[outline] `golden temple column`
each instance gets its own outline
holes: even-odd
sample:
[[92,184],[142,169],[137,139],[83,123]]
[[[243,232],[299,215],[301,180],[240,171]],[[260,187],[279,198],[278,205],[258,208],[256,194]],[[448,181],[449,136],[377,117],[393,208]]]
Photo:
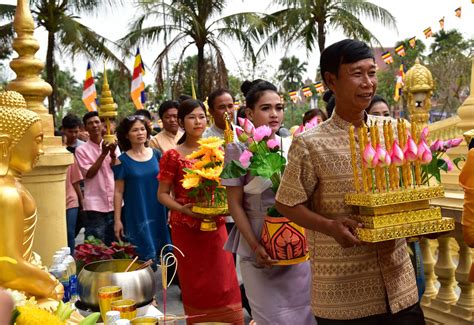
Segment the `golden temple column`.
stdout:
[[39,43],[34,37],[34,23],[27,0],[18,0],[14,21],[14,28],[16,35],[12,46],[19,56],[11,61],[10,66],[18,77],[7,85],[7,90],[14,90],[22,94],[26,100],[28,109],[32,110],[40,116],[44,135],[44,150],[45,154],[41,157],[37,166],[33,171],[23,176],[22,183],[26,186],[37,202],[38,214],[38,220],[33,249],[41,255],[45,265],[49,265],[54,251],[63,246],[67,246],[67,239],[65,209],[65,185],[66,169],[73,161],[73,156],[62,147],[61,137],[54,137],[54,127],[53,118],[45,107],[43,101],[52,91],[52,87],[39,76],[45,64],[34,56],[39,48]]

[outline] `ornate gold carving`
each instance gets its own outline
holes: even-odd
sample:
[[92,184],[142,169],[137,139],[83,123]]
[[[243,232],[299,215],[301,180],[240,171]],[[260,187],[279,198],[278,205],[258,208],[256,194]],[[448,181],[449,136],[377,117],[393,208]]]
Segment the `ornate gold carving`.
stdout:
[[396,190],[383,193],[350,193],[345,195],[345,203],[348,205],[371,207],[375,207],[394,204],[398,204],[408,202],[413,202],[437,198],[444,197],[444,190],[442,186],[423,186],[417,188]]
[[368,216],[358,215],[352,217],[364,224],[364,227],[374,229],[399,225],[411,223],[427,221],[441,219],[441,210],[438,206],[437,208],[432,208],[420,210],[404,212],[395,213],[383,215],[373,216]]
[[403,91],[407,96],[408,101],[407,105],[410,113],[411,121],[419,123],[421,125],[427,125],[429,118],[429,112],[431,108],[431,100],[432,92],[434,88],[434,84],[431,72],[416,59],[415,65],[406,72],[405,79],[405,84]]
[[[8,137],[9,141],[9,144],[6,149],[8,150],[15,146],[23,136],[30,126],[35,122],[40,121],[39,116],[35,113],[26,109],[26,101],[20,93],[13,91],[8,91],[0,93],[0,136]],[[0,155],[6,154],[1,149],[0,150]]]
[[421,200],[423,201],[408,202],[397,204],[381,206],[373,207],[369,207],[359,206],[358,208],[359,212],[357,214],[361,215],[370,216],[376,216],[389,214],[402,212],[407,211],[411,211],[419,209],[427,209],[430,207],[429,200]]
[[100,100],[99,116],[105,120],[106,126],[106,133],[104,136],[104,141],[107,143],[111,143],[115,142],[116,138],[111,130],[110,125],[110,120],[114,119],[117,115],[117,105],[114,101],[109,87],[106,69],[104,67],[104,79],[102,88],[102,92]]
[[356,228],[356,234],[359,239],[366,242],[378,242],[401,238],[402,238],[440,232],[445,232],[454,230],[455,224],[454,219],[450,218],[441,218],[443,219],[436,220],[413,223],[377,229],[361,228]]

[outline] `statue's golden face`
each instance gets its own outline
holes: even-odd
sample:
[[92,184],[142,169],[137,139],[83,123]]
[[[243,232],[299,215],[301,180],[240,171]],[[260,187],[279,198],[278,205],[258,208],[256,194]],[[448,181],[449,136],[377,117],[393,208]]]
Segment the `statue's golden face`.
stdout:
[[43,135],[41,123],[39,121],[32,124],[21,139],[13,149],[11,153],[10,168],[16,170],[17,172],[24,173],[31,171],[38,161],[40,155],[43,154],[42,143],[43,145]]

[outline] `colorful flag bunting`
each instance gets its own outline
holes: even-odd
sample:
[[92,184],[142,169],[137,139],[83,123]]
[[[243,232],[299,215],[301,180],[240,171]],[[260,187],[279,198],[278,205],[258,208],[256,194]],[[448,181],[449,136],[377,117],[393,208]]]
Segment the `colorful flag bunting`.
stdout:
[[444,17],[439,20],[440,28],[440,29],[444,29],[445,17]]
[[311,87],[305,87],[301,90],[303,91],[303,95],[306,97],[311,97],[313,94],[310,88]]
[[145,74],[144,66],[141,57],[140,53],[139,48],[137,48],[134,65],[132,77],[131,88],[131,97],[136,108],[137,109],[144,109],[143,103],[144,104],[146,100],[145,95],[145,87],[143,77]]
[[405,72],[404,64],[402,63],[400,66],[399,72],[396,81],[395,90],[394,99],[397,103],[400,98],[404,84],[404,80]]
[[298,91],[290,91],[289,93],[290,99],[294,102],[292,103],[296,103],[297,102],[299,98]]
[[423,32],[425,36],[425,38],[428,38],[432,36],[432,31],[431,27],[427,27],[429,28],[426,28]]
[[393,63],[393,59],[391,53],[389,51],[382,53],[382,58],[386,64],[390,64]]
[[409,43],[410,47],[414,48],[416,45],[416,37],[413,37],[409,39]]
[[395,48],[395,52],[400,56],[403,57],[407,54],[405,52],[404,45],[402,44],[400,45],[399,46]]
[[85,81],[84,82],[83,92],[82,96],[82,100],[89,112],[90,111],[96,111],[98,110],[97,103],[97,94],[96,90],[93,76],[90,62],[88,62]]
[[321,94],[322,93],[325,91],[325,88],[322,82],[317,82],[313,84],[315,85],[314,86],[317,92]]
[[461,18],[461,7],[457,7],[459,8],[455,9],[455,16],[459,18]]

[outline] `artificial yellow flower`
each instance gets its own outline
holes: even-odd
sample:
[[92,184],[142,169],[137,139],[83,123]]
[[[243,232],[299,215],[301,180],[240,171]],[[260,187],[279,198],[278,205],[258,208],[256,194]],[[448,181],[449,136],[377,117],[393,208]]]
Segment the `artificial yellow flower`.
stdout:
[[221,147],[224,143],[224,142],[225,141],[218,137],[211,137],[207,138],[201,138],[198,142],[201,146],[201,148],[203,148],[211,150],[216,150]]
[[186,156],[186,158],[191,160],[194,159],[200,158],[200,157],[205,155],[206,154],[206,150],[200,147],[199,149]]
[[200,175],[202,177],[210,180],[214,180],[219,181],[220,179],[220,175],[222,172],[223,168],[222,166],[218,166],[213,168],[208,168],[200,170],[195,170],[196,174]]
[[224,162],[224,152],[222,150],[218,149],[219,150],[215,150],[214,152],[216,160],[220,162]]
[[183,188],[188,189],[194,188],[198,186],[200,183],[201,177],[197,174],[191,173],[187,173],[186,175],[185,173],[183,180],[182,179],[182,184]]
[[17,310],[21,313],[16,320],[16,325],[46,325],[44,324],[53,325],[63,325],[66,323],[62,321],[55,315],[34,305],[27,305],[18,307],[17,306]]

